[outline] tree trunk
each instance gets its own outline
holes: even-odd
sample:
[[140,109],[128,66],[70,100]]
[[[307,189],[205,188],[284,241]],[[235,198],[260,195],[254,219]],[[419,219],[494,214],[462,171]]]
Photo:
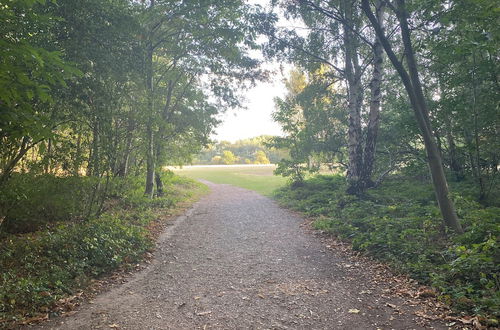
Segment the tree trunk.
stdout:
[[91,166],[92,172],[91,172],[93,176],[99,176],[100,172],[99,164],[100,160],[99,145],[100,141],[99,126],[99,120],[96,115],[93,129],[93,133],[92,154],[92,164]]
[[160,173],[156,172],[155,175],[155,179],[157,191],[157,196],[160,197],[164,195],[164,188]]
[[[364,188],[374,187],[374,183],[371,179],[373,170],[375,157],[377,138],[379,126],[381,97],[381,86],[383,75],[383,49],[378,37],[377,36],[373,46],[373,53],[374,59],[372,77],[370,84],[370,88],[371,92],[370,99],[369,119],[366,131],[366,139],[364,153],[362,177],[361,178],[361,183]],[[383,16],[382,3],[377,0],[376,7],[376,16],[381,27],[383,30]]]
[[146,165],[147,171],[146,176],[145,195],[149,197],[149,198],[153,198],[154,190],[155,162],[154,149],[154,140],[153,125],[152,120],[149,120],[146,131],[147,137]]
[[52,140],[50,137],[47,142],[47,149],[45,157],[44,172],[46,174],[52,173],[51,172],[51,163],[52,145]]
[[372,24],[388,56],[401,78],[409,97],[419,127],[421,131],[428,159],[428,163],[438,203],[445,225],[453,230],[462,234],[463,231],[455,211],[454,205],[449,196],[448,186],[441,159],[432,131],[429,118],[427,106],[419,77],[410,36],[410,31],[408,27],[407,18],[408,14],[405,7],[404,0],[398,0],[397,14],[398,18],[405,51],[404,55],[408,65],[408,72],[404,67],[395,54],[378,21],[373,14],[368,0],[362,0],[362,4],[363,10]]
[[348,85],[348,110],[349,114],[348,137],[349,164],[347,174],[349,185],[347,192],[351,194],[358,194],[360,191],[360,185],[361,173],[363,165],[362,150],[361,117],[362,94],[361,77],[359,65],[357,58],[357,41],[351,29],[354,25],[352,1],[348,0],[344,0],[342,3],[346,21],[343,25],[343,38],[345,58],[345,74]]
[[135,122],[131,117],[128,122],[127,129],[125,148],[122,162],[118,171],[117,176],[124,177],[128,175],[129,166],[130,162],[130,156],[132,149],[133,131],[135,127]]
[[147,105],[148,119],[146,125],[146,139],[147,143],[146,154],[147,171],[146,176],[145,195],[153,199],[154,191],[155,163],[154,146],[154,132],[153,128],[154,114],[153,73],[153,49],[151,40],[148,41],[145,63],[146,75]]
[[81,143],[82,135],[80,131],[79,131],[77,136],[76,151],[75,156],[73,160],[73,175],[78,177],[81,164],[81,157],[82,159],[81,152]]
[[[165,122],[161,124],[159,129],[157,133],[157,137],[155,141],[155,148],[156,166],[161,166],[158,164],[163,164],[164,158],[163,146],[162,142],[166,134],[165,129],[165,125],[168,119],[170,108],[174,83],[172,80],[169,80],[167,84],[167,90],[165,102],[162,113],[162,120]],[[157,196],[163,196],[164,192],[163,189],[163,185],[160,174],[157,169],[155,176],[155,180],[157,191]]]
[[478,199],[483,201],[486,196],[485,186],[482,173],[480,154],[480,144],[478,124],[477,98],[477,92],[476,87],[477,85],[475,72],[476,68],[475,69],[476,63],[475,55],[473,52],[472,56],[474,65],[472,72],[472,109],[473,116],[474,138],[474,153],[476,165],[476,177],[479,189],[479,194]]
[[[146,139],[147,143],[146,152],[146,165],[147,171],[146,176],[145,195],[152,199],[154,195],[155,162],[154,147],[155,149],[154,140],[154,130],[153,126],[154,122],[154,94],[153,59],[154,49],[152,40],[153,36],[152,26],[148,32],[147,39],[145,65],[147,101],[147,113],[148,117],[146,125]],[[149,11],[153,11],[155,4],[155,0],[150,0]]]
[[461,181],[464,177],[462,165],[458,159],[457,154],[455,141],[452,132],[452,126],[449,118],[448,117],[445,119],[446,133],[446,138],[449,150],[450,168],[454,175],[457,181]]

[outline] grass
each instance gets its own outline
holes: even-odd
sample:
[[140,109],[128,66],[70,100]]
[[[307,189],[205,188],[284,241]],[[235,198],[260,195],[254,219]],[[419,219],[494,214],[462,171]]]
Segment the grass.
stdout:
[[280,176],[273,175],[275,165],[234,165],[224,166],[211,165],[207,166],[189,166],[181,168],[177,168],[173,169],[175,173],[181,175],[194,179],[203,179],[214,183],[223,184],[228,184],[255,191],[265,196],[271,196],[276,189],[283,187],[286,183],[287,179]]

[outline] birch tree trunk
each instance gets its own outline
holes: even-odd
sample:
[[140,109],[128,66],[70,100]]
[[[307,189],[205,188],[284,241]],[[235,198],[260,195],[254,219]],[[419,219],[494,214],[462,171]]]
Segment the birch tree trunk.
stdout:
[[154,137],[153,124],[154,116],[153,71],[153,51],[151,42],[149,42],[146,58],[146,77],[147,99],[147,105],[148,117],[146,125],[146,165],[147,171],[146,176],[145,195],[153,199],[154,189],[155,165],[154,146]]
[[345,15],[345,21],[343,24],[343,37],[345,61],[345,75],[348,85],[348,110],[349,114],[348,137],[349,165],[348,166],[347,177],[349,184],[348,193],[353,194],[359,193],[360,189],[359,185],[361,177],[361,173],[363,165],[362,148],[361,119],[361,114],[360,114],[363,96],[362,94],[361,77],[357,51],[358,47],[358,43],[356,38],[353,34],[352,29],[354,26],[353,4],[351,0],[343,0],[342,4]]
[[[154,87],[153,78],[153,56],[154,50],[152,41],[153,35],[153,31],[151,27],[147,37],[146,52],[145,65],[147,101],[147,112],[148,116],[146,124],[146,166],[147,170],[146,174],[145,195],[150,198],[153,198],[154,192],[155,162],[154,149],[154,131],[153,127],[154,119],[154,94],[153,85]],[[152,12],[155,5],[155,1],[151,0],[149,10]]]
[[[377,139],[379,126],[381,97],[381,87],[383,76],[383,49],[378,37],[376,37],[373,47],[373,53],[374,59],[372,77],[370,84],[370,105],[368,123],[366,130],[366,139],[364,151],[363,167],[361,181],[363,188],[368,188],[374,186],[374,183],[371,178],[373,170],[375,157]],[[377,0],[376,7],[376,16],[381,27],[383,30],[383,7],[381,2]]]

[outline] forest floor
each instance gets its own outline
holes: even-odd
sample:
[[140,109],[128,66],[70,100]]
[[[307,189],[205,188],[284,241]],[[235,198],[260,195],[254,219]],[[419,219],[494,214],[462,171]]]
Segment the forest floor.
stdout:
[[211,191],[183,216],[177,218],[160,237],[154,257],[145,269],[131,276],[124,284],[116,285],[81,306],[77,312],[29,328],[44,329],[288,329],[447,329],[446,321],[432,320],[428,301],[396,295],[394,291],[404,280],[379,269],[377,265],[353,256],[324,237],[313,234],[306,219],[280,208],[274,201],[255,192],[233,186],[206,182]]

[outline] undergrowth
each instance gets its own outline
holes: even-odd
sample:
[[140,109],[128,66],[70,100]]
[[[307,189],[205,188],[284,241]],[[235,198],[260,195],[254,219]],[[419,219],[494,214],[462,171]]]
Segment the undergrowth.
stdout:
[[[163,176],[165,195],[151,200],[144,197],[142,180],[138,178],[116,179],[111,183],[105,203],[105,211],[100,215],[85,219],[80,208],[84,208],[88,196],[84,193],[93,179],[86,178],[28,177],[18,176],[11,181],[11,186],[16,186],[16,192],[21,194],[14,201],[15,193],[3,194],[0,202],[7,211],[2,216],[10,216],[9,221],[15,219],[23,222],[21,226],[10,225],[8,229],[18,228],[24,231],[28,228],[37,228],[35,232],[14,234],[4,231],[0,233],[0,324],[24,319],[52,309],[59,300],[88,285],[89,281],[124,264],[135,264],[153,245],[147,229],[149,224],[161,213],[166,213],[181,201],[186,201],[204,189],[201,184],[166,172]],[[6,206],[18,204],[18,200],[23,201],[21,209],[15,209]]]
[[[492,206],[486,207],[474,201],[472,194],[453,194],[459,217],[466,232],[461,235],[454,235],[443,228],[439,210],[436,205],[432,185],[405,178],[393,178],[383,183],[379,188],[369,190],[362,198],[346,195],[345,178],[340,176],[319,176],[308,180],[300,187],[289,186],[277,191],[276,198],[285,206],[317,218],[314,224],[316,228],[333,234],[352,243],[353,249],[364,252],[391,264],[395,269],[408,274],[422,283],[431,285],[439,290],[441,299],[458,311],[480,315],[490,319],[490,323],[497,324],[500,308],[500,246],[498,240],[500,236],[500,208]],[[468,189],[456,189],[464,192]]]

